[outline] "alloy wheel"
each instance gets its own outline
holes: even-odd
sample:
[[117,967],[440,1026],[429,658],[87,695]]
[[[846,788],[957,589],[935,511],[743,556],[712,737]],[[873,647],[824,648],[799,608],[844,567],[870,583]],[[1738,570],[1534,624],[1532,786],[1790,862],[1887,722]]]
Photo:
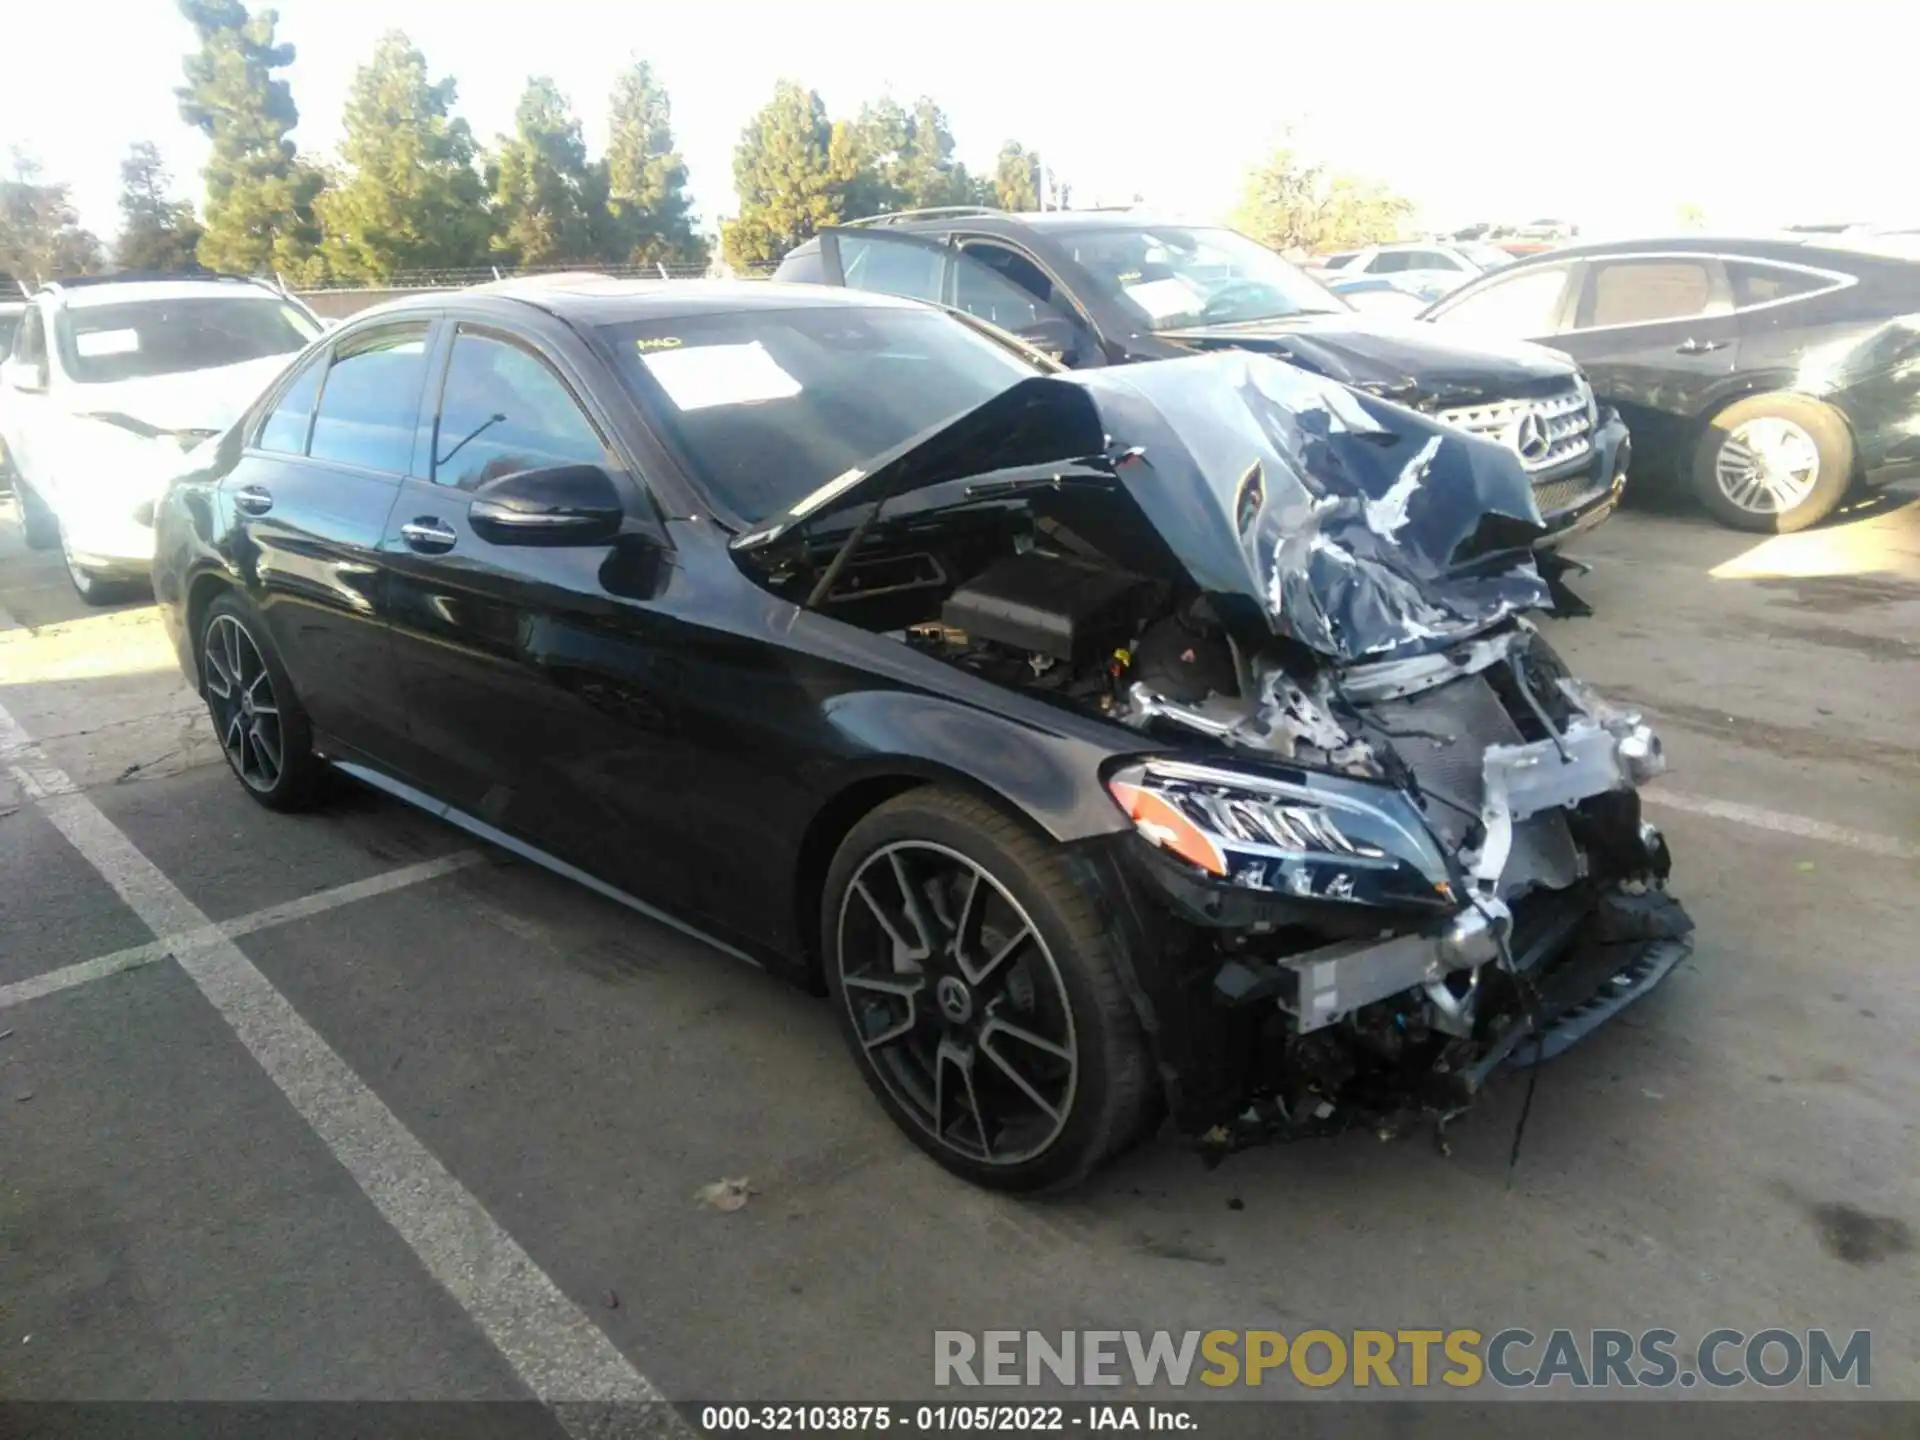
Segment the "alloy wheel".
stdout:
[[1809,497],[1821,475],[1818,443],[1799,423],[1777,416],[1758,416],[1738,424],[1722,443],[1715,458],[1715,479],[1722,493],[1737,507],[1754,514],[1779,515],[1795,509]]
[[235,774],[251,789],[264,793],[273,790],[281,778],[284,758],[280,709],[271,678],[257,645],[242,623],[232,615],[218,614],[209,625],[205,634],[206,690],[217,733]]
[[958,852],[930,842],[905,840],[881,848],[863,862],[845,892],[837,922],[839,979],[865,1057],[899,1107],[940,1145],[967,1159],[998,1166],[1016,1165],[1043,1153],[1059,1137],[1072,1110],[1080,1070],[1071,1007],[1052,951],[1026,911],[987,870]]
[[59,529],[59,541],[63,561],[75,590],[84,598],[90,595],[96,582],[96,576],[76,563],[68,537],[63,524]]

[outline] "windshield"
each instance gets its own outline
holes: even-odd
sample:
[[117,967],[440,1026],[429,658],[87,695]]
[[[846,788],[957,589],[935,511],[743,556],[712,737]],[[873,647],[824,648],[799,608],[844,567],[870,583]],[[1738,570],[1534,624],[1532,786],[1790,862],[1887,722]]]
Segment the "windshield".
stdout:
[[319,326],[298,307],[258,291],[254,294],[147,300],[72,308],[63,312],[57,329],[64,370],[78,383],[110,383],[221,367],[296,352],[319,333]]
[[752,309],[602,326],[597,333],[629,388],[719,507],[751,525],[784,512],[823,484],[933,426],[958,417],[1023,379],[1044,372],[940,311],[834,305],[783,310]]
[[1235,323],[1310,314],[1344,313],[1347,307],[1320,284],[1264,246],[1236,232],[1222,228],[1146,227],[1103,227],[1061,233],[1060,241],[1073,257],[1156,332],[1209,323]]

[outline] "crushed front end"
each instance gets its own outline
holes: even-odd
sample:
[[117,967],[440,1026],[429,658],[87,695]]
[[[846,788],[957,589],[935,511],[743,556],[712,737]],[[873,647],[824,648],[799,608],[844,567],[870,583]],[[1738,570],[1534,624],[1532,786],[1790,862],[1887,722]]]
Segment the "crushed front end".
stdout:
[[1637,787],[1663,768],[1660,740],[1638,716],[1613,710],[1570,676],[1532,624],[1522,620],[1443,652],[1345,669],[1310,687],[1269,676],[1261,707],[1268,742],[1288,730],[1281,748],[1255,760],[1244,742],[1219,766],[1181,754],[1130,762],[1109,776],[1109,787],[1139,832],[1111,856],[1152,972],[1146,981],[1181,1127],[1214,1151],[1362,1125],[1390,1131],[1419,1116],[1444,1120],[1466,1107],[1495,1072],[1555,1056],[1651,990],[1690,952],[1691,919],[1664,888],[1671,862],[1662,836],[1642,819]]

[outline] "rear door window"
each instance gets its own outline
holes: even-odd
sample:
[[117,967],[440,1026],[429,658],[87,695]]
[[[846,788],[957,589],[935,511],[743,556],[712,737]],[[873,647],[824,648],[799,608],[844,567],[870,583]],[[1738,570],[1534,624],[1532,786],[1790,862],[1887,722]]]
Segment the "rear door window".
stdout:
[[1832,288],[1836,282],[1830,278],[1796,269],[1751,261],[1731,261],[1726,263],[1735,305],[1742,308],[1793,298]]
[[948,254],[937,247],[889,236],[842,231],[838,236],[839,255],[847,287],[936,303],[942,300],[944,268]]
[[1716,304],[1713,263],[1703,257],[1659,258],[1597,261],[1592,264],[1576,325],[1581,328],[1647,323],[1690,318],[1708,313]]
[[427,321],[374,329],[341,341],[326,375],[314,419],[308,454],[313,458],[396,475],[409,472],[427,366]]

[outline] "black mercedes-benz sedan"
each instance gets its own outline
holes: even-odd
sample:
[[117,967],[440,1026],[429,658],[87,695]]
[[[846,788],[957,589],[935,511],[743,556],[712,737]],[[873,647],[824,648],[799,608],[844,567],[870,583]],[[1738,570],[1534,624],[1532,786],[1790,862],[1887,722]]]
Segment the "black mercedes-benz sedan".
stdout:
[[1828,516],[1855,486],[1878,486],[1920,473],[1920,256],[1889,238],[1887,250],[1811,235],[1768,239],[1693,237],[1577,245],[1532,257],[1460,288],[1422,316],[1454,334],[1534,338],[1576,358],[1602,399],[1622,413],[1635,441],[1636,478],[1688,485],[1708,512],[1730,527],[1763,532],[1800,530]]
[[1076,369],[1159,360],[1229,348],[1273,355],[1318,374],[1434,416],[1506,445],[1521,459],[1548,529],[1540,545],[1553,547],[1604,522],[1619,502],[1632,455],[1626,425],[1598,403],[1576,364],[1548,348],[1518,340],[1446,337],[1412,320],[1358,313],[1347,301],[1270,249],[1228,228],[1156,222],[1135,212],[1069,211],[1012,214],[973,206],[891,213],[822,231],[783,258],[775,279],[839,285],[942,304],[1006,329]]
[[1667,848],[1641,817],[1636,786],[1663,763],[1655,735],[1571,678],[1527,616],[1551,603],[1530,547],[1542,528],[1526,472],[1507,449],[1268,358],[1237,352],[1067,375],[985,326],[918,304],[818,287],[572,279],[410,299],[363,313],[320,339],[168,490],[156,513],[155,593],[184,665],[245,792],[275,810],[311,805],[344,773],[827,994],[863,1076],[901,1129],[956,1173],[1009,1190],[1067,1185],[1166,1120],[1207,1148],[1457,1112],[1501,1068],[1549,1057],[1652,988],[1687,951],[1688,917],[1666,893]]

